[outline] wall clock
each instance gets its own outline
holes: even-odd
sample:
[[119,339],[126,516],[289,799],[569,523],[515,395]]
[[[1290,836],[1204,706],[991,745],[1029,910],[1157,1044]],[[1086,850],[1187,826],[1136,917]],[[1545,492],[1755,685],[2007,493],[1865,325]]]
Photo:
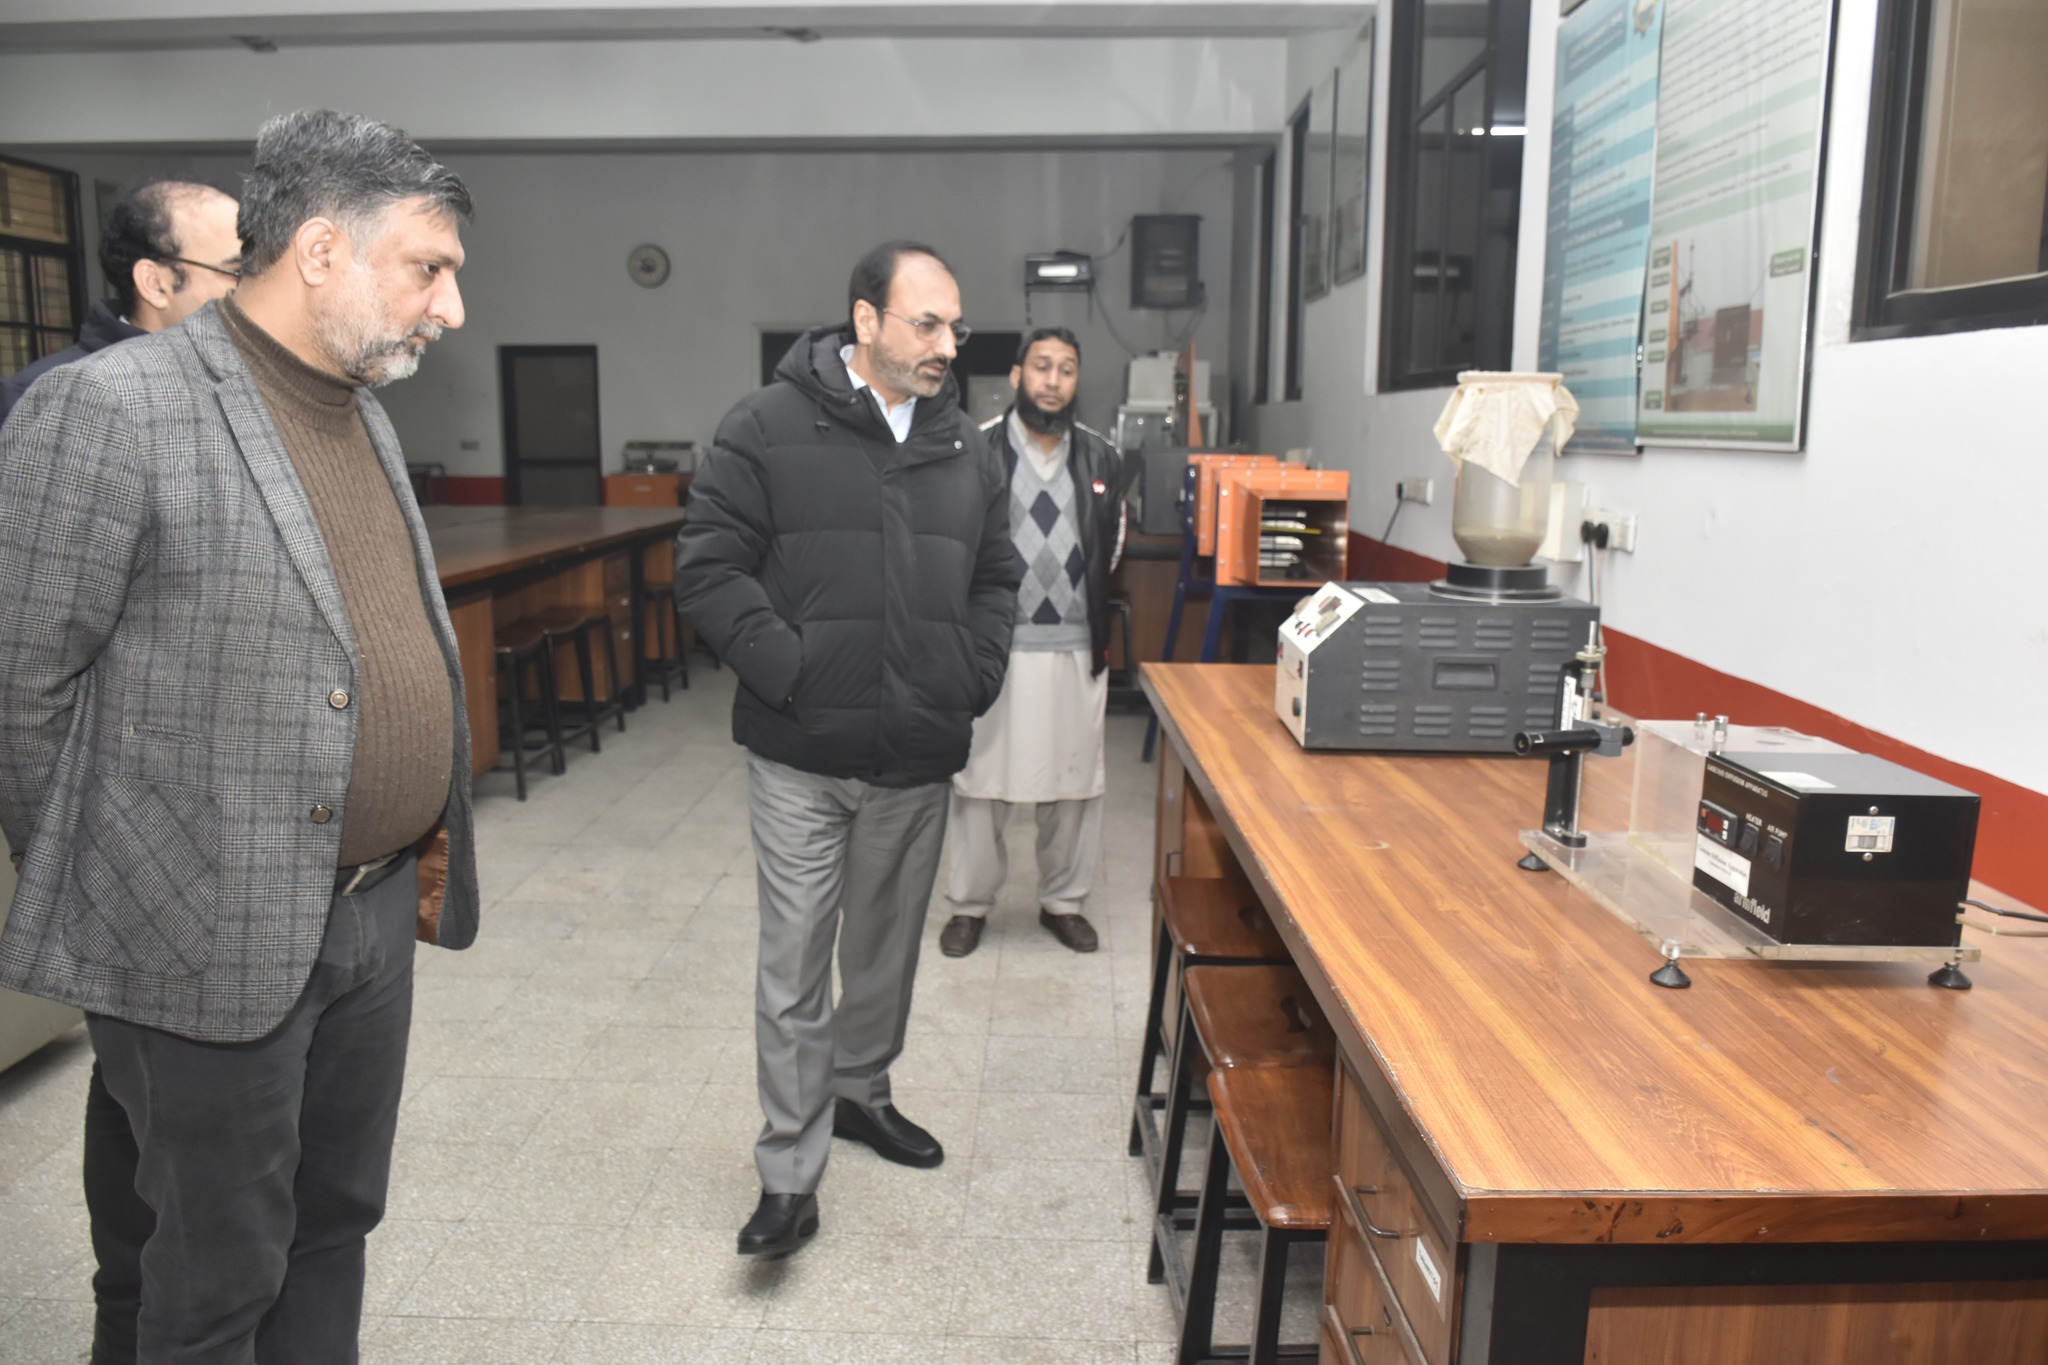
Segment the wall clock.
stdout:
[[627,264],[629,273],[635,282],[645,288],[655,288],[664,283],[670,274],[670,260],[665,250],[654,244],[642,244],[634,248],[629,254]]

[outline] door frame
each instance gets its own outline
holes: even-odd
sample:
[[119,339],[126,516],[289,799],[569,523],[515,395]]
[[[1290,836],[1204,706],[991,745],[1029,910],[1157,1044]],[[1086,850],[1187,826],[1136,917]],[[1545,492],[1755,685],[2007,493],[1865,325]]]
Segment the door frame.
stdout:
[[[524,505],[519,473],[521,462],[514,456],[518,445],[518,424],[514,399],[513,362],[518,359],[551,356],[590,358],[592,371],[592,394],[595,424],[601,411],[599,380],[598,348],[595,344],[557,344],[553,345],[499,345],[497,349],[503,441],[501,455],[507,505]],[[589,463],[595,492],[592,505],[602,505],[604,464],[601,425],[594,425],[597,452],[595,460]],[[587,463],[581,460],[546,460],[525,462],[548,468],[581,468]]]

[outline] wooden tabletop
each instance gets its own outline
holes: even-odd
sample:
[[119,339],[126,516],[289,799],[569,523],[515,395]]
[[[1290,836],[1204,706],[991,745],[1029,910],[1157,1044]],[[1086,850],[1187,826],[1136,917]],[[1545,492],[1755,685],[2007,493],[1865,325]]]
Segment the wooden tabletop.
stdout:
[[1274,718],[1271,665],[1144,665],[1144,683],[1166,731],[1343,1037],[1351,1064],[1403,1109],[1459,1201],[1463,1241],[1591,1243],[1894,1241],[2048,1238],[2048,941],[1970,935],[1984,950],[1968,993],[1928,987],[1925,964],[1805,964],[1741,960],[1687,960],[1693,988],[1674,992],[1648,983],[1656,950],[1554,874],[1519,871],[1517,831],[1539,823],[1545,765],[1522,760],[1309,753]]
[[422,508],[444,591],[536,567],[556,559],[579,558],[611,548],[671,534],[683,524],[682,508],[522,507],[431,506]]

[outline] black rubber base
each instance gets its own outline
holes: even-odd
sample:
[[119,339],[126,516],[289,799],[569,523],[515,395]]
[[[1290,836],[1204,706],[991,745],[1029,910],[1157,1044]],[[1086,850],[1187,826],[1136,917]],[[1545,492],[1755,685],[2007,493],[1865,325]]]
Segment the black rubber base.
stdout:
[[1931,973],[1927,979],[1929,984],[1936,987],[1953,990],[1970,990],[1973,984],[1957,963],[1951,962]]
[[1650,975],[1649,980],[1661,987],[1673,989],[1688,989],[1692,983],[1691,979],[1680,967],[1676,959],[1671,959]]
[[1447,565],[1446,577],[1431,584],[1430,591],[1438,596],[1475,601],[1538,601],[1559,600],[1565,596],[1563,590],[1549,583],[1546,568],[1535,564],[1512,567],[1488,566],[1457,562]]
[[1523,870],[1531,872],[1546,872],[1550,870],[1548,865],[1533,852],[1529,852],[1517,861],[1516,866]]

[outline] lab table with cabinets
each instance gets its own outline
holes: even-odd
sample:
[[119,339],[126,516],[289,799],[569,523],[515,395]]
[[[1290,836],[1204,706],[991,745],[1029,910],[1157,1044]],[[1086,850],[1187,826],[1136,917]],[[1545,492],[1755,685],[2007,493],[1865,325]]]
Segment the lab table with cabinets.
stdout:
[[1520,871],[1517,831],[1539,822],[1545,767],[1536,761],[1304,752],[1274,717],[1271,666],[1146,664],[1143,685],[1162,722],[1155,877],[1242,876],[1260,900],[1340,1040],[1334,1075],[1334,1206],[1321,1325],[1324,1365],[1719,1365],[1746,1360],[1835,1365],[2048,1361],[2048,942],[1985,936],[1967,993],[1930,988],[1925,964],[1689,961],[1690,990],[1652,986],[1656,949],[1554,874]]
[[[512,507],[432,506],[423,509],[462,662],[476,773],[491,767],[498,757],[497,676],[493,652],[496,629],[550,608],[567,607],[611,617],[625,690],[633,705],[641,701],[639,628],[646,617],[646,589],[673,580],[673,540],[684,519],[681,507]],[[580,681],[566,657],[557,664],[563,700],[581,701]],[[611,696],[613,685],[600,650],[593,683],[600,697]]]

